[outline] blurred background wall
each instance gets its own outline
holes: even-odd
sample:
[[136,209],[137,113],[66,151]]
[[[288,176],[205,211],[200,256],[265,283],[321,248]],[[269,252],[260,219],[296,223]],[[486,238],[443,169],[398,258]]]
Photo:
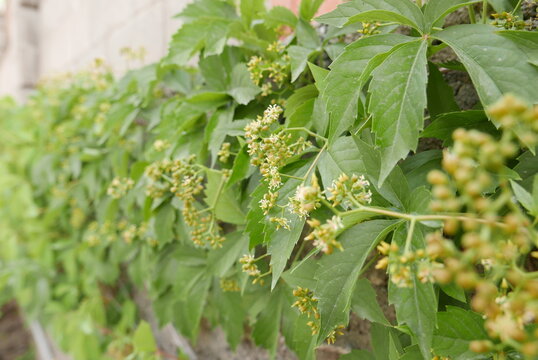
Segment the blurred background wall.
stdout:
[[[95,58],[103,58],[116,71],[120,73],[126,69],[126,62],[120,54],[120,49],[126,47],[138,48],[143,47],[147,50],[146,62],[152,62],[162,57],[166,52],[170,38],[180,25],[180,21],[172,18],[191,0],[0,0],[0,95],[9,94],[22,101],[41,77],[72,71],[85,67]],[[286,6],[296,10],[300,0],[267,0],[268,4]],[[325,0],[322,11],[330,11],[341,0]]]

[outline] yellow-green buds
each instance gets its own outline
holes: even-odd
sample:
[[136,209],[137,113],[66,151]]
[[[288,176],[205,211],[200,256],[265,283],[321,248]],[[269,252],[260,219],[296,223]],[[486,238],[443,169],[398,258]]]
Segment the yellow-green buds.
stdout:
[[336,248],[342,251],[343,249],[342,245],[336,238],[339,230],[343,228],[343,224],[341,218],[334,216],[324,224],[322,224],[316,219],[306,221],[312,229],[312,231],[309,235],[305,237],[305,240],[314,241],[314,246],[316,247],[326,254],[332,254],[335,248]]

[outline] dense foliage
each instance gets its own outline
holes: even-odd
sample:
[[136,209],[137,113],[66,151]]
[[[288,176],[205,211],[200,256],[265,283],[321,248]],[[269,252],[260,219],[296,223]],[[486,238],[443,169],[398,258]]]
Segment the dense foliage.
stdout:
[[[298,15],[280,6],[266,11],[263,0],[196,0],[179,15],[185,23],[171,40],[169,53],[160,62],[130,71],[118,81],[99,60],[86,72],[44,82],[23,106],[6,99],[0,102],[0,221],[2,301],[15,297],[29,319],[39,318],[62,348],[77,359],[151,359],[171,356],[158,351],[150,326],[142,320],[137,294],[146,291],[161,326],[169,322],[195,343],[202,317],[224,329],[230,346],[235,349],[247,330],[254,342],[275,354],[280,334],[300,359],[314,359],[316,347],[325,341],[333,343],[348,325],[351,312],[371,322],[372,351],[354,350],[346,359],[517,359],[538,357],[538,274],[536,264],[538,201],[538,107],[538,32],[521,16],[521,7],[529,2],[492,1],[481,13],[482,0],[353,0],[316,19],[322,26],[315,28],[310,24],[322,1],[303,0]],[[442,73],[449,69],[469,73],[481,103],[471,110],[460,110]],[[397,313],[395,323],[386,317],[365,274],[371,266],[388,271],[388,300]],[[468,6],[472,24],[443,27],[446,15]],[[432,60],[447,47],[456,54],[459,60],[444,64]]]

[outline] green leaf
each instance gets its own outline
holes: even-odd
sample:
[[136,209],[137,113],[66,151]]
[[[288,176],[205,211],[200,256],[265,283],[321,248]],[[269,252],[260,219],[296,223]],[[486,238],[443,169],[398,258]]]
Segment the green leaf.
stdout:
[[275,28],[281,25],[286,25],[292,27],[290,28],[295,28],[297,23],[297,18],[293,12],[287,8],[282,6],[273,6],[270,10],[265,17],[265,25],[271,28]]
[[289,220],[290,230],[282,228],[272,233],[270,242],[269,243],[267,249],[271,256],[272,280],[271,285],[271,289],[274,289],[280,277],[286,266],[288,260],[302,232],[305,222],[306,221],[294,214],[287,214],[283,216]]
[[167,205],[160,207],[155,216],[153,226],[157,240],[160,245],[170,242],[174,239],[173,226],[175,219],[175,209],[171,205],[167,204]]
[[369,280],[364,278],[357,281],[355,290],[353,296],[351,306],[352,311],[362,318],[374,322],[389,326],[391,325],[385,316],[378,302],[376,293]]
[[299,10],[299,14],[302,19],[309,22],[314,16],[317,12],[324,0],[302,0],[300,4]]
[[257,346],[261,346],[269,350],[272,359],[274,358],[276,351],[280,329],[280,325],[282,313],[282,309],[285,295],[283,292],[285,287],[277,287],[270,295],[269,301],[259,316],[253,328],[252,336]]
[[217,219],[233,224],[238,224],[240,225],[245,223],[245,216],[236,198],[232,189],[224,187],[226,180],[220,171],[209,169],[206,173],[208,180],[205,192],[205,202],[210,206],[214,206],[214,209]]
[[289,287],[293,289],[299,287],[314,289],[316,284],[316,282],[312,275],[317,269],[318,265],[317,261],[312,258],[307,259],[302,261],[297,265],[291,269],[285,271],[282,275],[283,280],[287,283]]
[[182,20],[186,23],[201,19],[202,18],[216,18],[220,17],[229,18],[234,18],[236,14],[234,7],[227,3],[223,1],[219,0],[197,0],[187,5],[181,13],[176,16],[178,18]]
[[350,353],[348,354],[343,355],[339,357],[339,360],[375,360],[376,358],[369,351],[365,350],[360,350],[352,349]]
[[466,298],[465,291],[454,283],[450,283],[448,284],[439,285],[443,292],[455,299],[464,303],[466,303],[467,299]]
[[243,146],[236,157],[235,156],[234,162],[232,168],[232,172],[226,186],[229,187],[242,180],[247,177],[251,170],[253,171],[254,169],[250,164],[250,158],[247,151],[247,147]]
[[145,321],[141,321],[136,330],[133,336],[133,344],[135,351],[140,352],[145,352],[152,353],[157,350],[157,346],[150,325]]
[[219,291],[216,307],[218,308],[219,324],[222,327],[226,334],[226,339],[231,349],[235,350],[243,337],[244,329],[244,323],[247,313],[243,304],[243,299],[240,293],[236,292],[227,292]]
[[250,27],[253,20],[265,12],[265,0],[241,0],[240,5],[240,12],[244,23],[249,27]]
[[332,12],[321,16],[316,19],[319,22],[341,27],[351,23],[363,21],[389,21],[411,26],[420,31],[424,29],[424,18],[420,9],[417,5],[410,1],[392,0],[354,0],[340,5]]
[[378,323],[372,323],[370,331],[371,341],[372,346],[374,355],[376,360],[395,360],[399,359],[399,350],[398,352],[399,341],[395,335],[395,331],[389,327],[382,325]]
[[288,54],[290,57],[290,63],[291,67],[292,75],[291,81],[294,82],[302,73],[305,69],[307,65],[309,57],[313,52],[313,50],[305,47],[292,45],[288,49]]
[[[406,324],[412,332],[420,348],[421,353],[425,359],[431,358],[431,347],[436,321],[437,301],[432,283],[421,283],[412,271],[411,278],[411,287],[397,287],[391,280],[389,284],[389,302],[395,306],[398,323],[400,325]],[[407,226],[402,226],[396,230],[392,241],[397,244],[400,249],[404,249],[408,231]],[[424,239],[419,227],[417,225],[413,234],[411,249],[415,249],[424,248]]]
[[326,69],[309,62],[308,61],[308,66],[314,78],[316,85],[319,91],[320,85],[318,84],[323,84],[324,80],[325,80],[329,73],[329,70]]
[[488,2],[492,5],[495,10],[495,11],[499,13],[504,11],[509,12],[514,9],[514,8],[518,2],[518,0],[488,0]]
[[402,45],[396,50],[378,67],[373,71],[372,80],[369,90],[370,96],[369,110],[373,116],[372,128],[376,136],[376,144],[382,148],[382,162],[379,181],[381,185],[399,160],[406,157],[410,150],[415,150],[418,142],[418,136],[423,127],[424,119],[424,112],[427,102],[426,90],[427,76],[427,62],[426,57],[427,41],[417,41]]
[[495,32],[497,28],[487,25],[470,24],[453,26],[433,35],[432,36],[448,44],[455,52],[466,68],[475,86],[481,101],[485,107],[495,103],[503,94],[511,93],[523,99],[533,103],[538,102],[538,88],[534,84],[538,82],[538,70],[528,62],[529,58],[518,46],[508,39]]
[[489,339],[485,331],[483,325],[484,321],[480,315],[471,311],[451,306],[447,306],[447,312],[438,312],[438,327],[435,331],[433,339],[433,347],[435,354],[442,356],[446,356],[456,360],[473,359],[483,358],[483,354],[477,354],[468,349],[471,341]]
[[353,292],[360,272],[370,252],[376,247],[378,243],[392,231],[399,222],[390,220],[372,220],[355,226],[344,232],[338,239],[342,244],[344,251],[325,256],[319,261],[319,267],[314,276],[318,280],[314,294],[319,299],[318,308],[321,316],[320,339],[325,339],[330,332],[338,325],[347,325]]
[[265,183],[260,183],[251,195],[251,200],[249,204],[249,210],[247,214],[247,224],[245,230],[245,232],[249,234],[250,241],[249,242],[249,248],[252,249],[257,245],[265,242],[265,238],[268,234],[267,230],[266,232],[265,216],[262,209],[261,210],[259,202],[269,190]]
[[234,232],[226,235],[226,239],[221,248],[210,251],[208,255],[208,271],[213,274],[219,277],[223,277],[226,273],[233,265],[240,256],[248,252],[248,237],[238,232]]
[[283,115],[287,118],[294,114],[305,102],[309,100],[314,99],[318,96],[319,92],[314,84],[311,84],[298,89],[287,99],[286,107]]
[[162,65],[185,65],[195,54],[203,49],[206,56],[215,55],[222,53],[230,28],[231,20],[220,18],[214,18],[209,21],[205,19],[196,20],[190,23],[185,24],[173,35],[167,56],[162,61]]
[[443,25],[443,21],[446,16],[459,8],[476,3],[481,2],[481,0],[429,0],[424,9],[424,15],[426,26],[426,31],[430,31],[434,27],[439,27]]
[[[399,167],[395,169],[383,186],[377,187],[379,170],[381,165],[378,152],[371,146],[359,139],[354,137],[339,137],[322,156],[319,162],[318,167],[324,186],[330,186],[332,182],[342,173],[350,174],[364,175],[379,194],[389,201],[395,206],[402,208],[405,201],[409,193],[409,189],[406,181]],[[368,213],[366,216],[371,217]]]
[[244,105],[248,104],[251,101],[261,92],[260,88],[254,84],[250,78],[250,73],[249,73],[245,64],[237,64],[233,69],[231,79],[230,90],[229,88],[228,92],[234,99],[238,103]]
[[511,179],[510,182],[515,196],[518,201],[523,207],[529,211],[529,213],[535,216],[538,216],[538,203],[531,194],[520,185]]
[[427,179],[428,173],[432,170],[441,168],[441,163],[443,156],[441,150],[428,150],[409,157],[399,164],[408,181],[411,189],[423,186],[429,186]]
[[525,52],[532,63],[533,62],[536,66],[536,59],[538,59],[538,33],[534,31],[527,31],[523,30],[519,31],[514,30],[498,31],[497,34],[509,39],[515,43],[519,47],[521,51]]
[[403,35],[393,34],[388,34],[362,38],[346,47],[344,51],[330,66],[331,71],[326,78],[320,91],[320,98],[325,110],[322,127],[317,130],[324,133],[330,122],[329,135],[333,140],[351,127],[356,119],[362,90],[375,67],[382,63],[395,46],[414,39]]
[[427,87],[428,111],[431,118],[434,118],[441,114],[458,111],[460,110],[455,100],[453,89],[449,86],[435,64],[429,62],[428,65],[429,74]]
[[211,153],[212,165],[216,163],[220,149],[228,133],[229,127],[233,120],[235,109],[233,106],[225,109],[216,111],[211,117],[205,131],[205,140],[208,144],[208,149]]
[[207,298],[209,289],[211,282],[209,277],[201,276],[194,284],[186,299],[176,302],[172,307],[174,324],[179,330],[183,334],[194,340],[195,340],[199,332],[200,322]]
[[300,46],[314,50],[319,49],[321,45],[320,37],[317,32],[315,28],[308,22],[302,19],[300,19],[297,24],[296,31],[297,42]]
[[469,110],[467,111],[452,112],[439,115],[423,132],[421,136],[425,138],[432,137],[443,140],[444,146],[449,146],[453,143],[452,136],[453,132],[458,128],[471,129],[475,129],[485,133],[494,134],[498,133],[495,126],[489,122],[485,113],[483,110]]

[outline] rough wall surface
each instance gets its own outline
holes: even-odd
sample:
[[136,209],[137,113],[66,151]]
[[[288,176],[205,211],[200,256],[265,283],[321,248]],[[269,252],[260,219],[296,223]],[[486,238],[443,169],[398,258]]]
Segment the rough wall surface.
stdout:
[[104,59],[118,74],[126,70],[127,64],[119,52],[122,47],[143,48],[147,49],[146,62],[155,61],[165,54],[170,37],[180,25],[180,20],[172,18],[191,0],[8,0],[5,13],[0,19],[0,95],[10,94],[21,100],[33,88],[39,78],[82,68],[98,57]]

